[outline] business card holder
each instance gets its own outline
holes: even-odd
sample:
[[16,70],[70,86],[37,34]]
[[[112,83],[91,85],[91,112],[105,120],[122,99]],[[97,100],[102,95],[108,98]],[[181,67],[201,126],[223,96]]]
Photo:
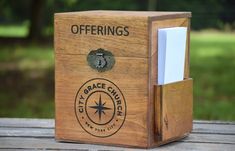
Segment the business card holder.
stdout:
[[193,79],[189,78],[182,81],[180,81],[163,85],[155,85],[154,89],[155,91],[155,132],[158,140],[161,141],[169,141],[174,140],[187,135],[192,131],[193,105]]

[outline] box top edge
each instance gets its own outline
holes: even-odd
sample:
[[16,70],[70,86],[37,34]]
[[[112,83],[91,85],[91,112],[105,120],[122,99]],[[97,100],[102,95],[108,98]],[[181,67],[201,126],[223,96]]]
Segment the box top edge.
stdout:
[[59,16],[63,15],[68,16],[72,15],[76,15],[81,16],[79,15],[94,16],[114,16],[139,17],[144,17],[152,19],[156,19],[164,17],[174,17],[172,18],[179,17],[191,17],[191,12],[183,12],[165,11],[128,11],[110,10],[88,10],[90,11],[85,11],[69,12],[55,13],[55,16],[59,15]]

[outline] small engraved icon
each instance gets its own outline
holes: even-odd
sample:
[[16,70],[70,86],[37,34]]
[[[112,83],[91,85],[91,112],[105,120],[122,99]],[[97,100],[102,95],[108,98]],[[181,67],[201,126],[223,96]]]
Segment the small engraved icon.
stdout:
[[95,100],[95,104],[97,105],[93,106],[88,106],[91,108],[96,109],[95,113],[93,114],[98,114],[99,116],[99,121],[101,121],[101,118],[102,112],[105,116],[105,110],[109,110],[112,108],[105,107],[106,102],[102,103],[102,99],[100,94],[99,100],[98,104]]
[[96,61],[95,65],[96,63],[96,68],[100,69],[98,68],[104,68],[106,66],[107,62],[105,58],[104,59],[104,54],[102,53],[96,53],[97,59],[96,57]]

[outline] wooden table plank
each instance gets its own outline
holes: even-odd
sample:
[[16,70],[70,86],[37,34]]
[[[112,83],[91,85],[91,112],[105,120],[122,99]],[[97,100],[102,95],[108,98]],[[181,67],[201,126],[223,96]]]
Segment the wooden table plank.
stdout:
[[55,123],[54,120],[55,119],[38,119],[22,118],[0,118],[0,127],[31,127],[48,128],[54,128]]
[[[43,128],[45,129],[37,128],[9,128],[3,127],[5,128],[0,128],[0,137],[15,137],[40,138],[54,138],[54,129],[50,128]],[[192,142],[211,143],[218,143],[231,144],[235,144],[235,135],[229,135],[211,134],[203,134],[193,133],[189,136],[182,140],[179,141],[184,142]]]
[[[6,148],[13,149],[39,149],[56,150],[62,149],[71,150],[79,149],[86,150],[86,149],[93,150],[139,150],[141,149],[124,148],[107,146],[97,145],[86,144],[66,143],[56,143],[53,139],[49,139],[29,138],[17,138],[8,137],[4,138],[0,138],[0,149],[8,149]],[[151,150],[162,151],[174,151],[195,150],[205,150],[210,151],[208,150],[218,151],[222,151],[230,150],[230,151],[234,150],[235,145],[227,144],[222,144],[202,143],[192,143],[190,142],[186,143],[178,142],[174,142],[176,143],[172,143],[160,147],[151,149]]]
[[213,134],[231,134],[235,135],[235,125],[231,124],[224,124],[218,123],[220,124],[216,123],[212,124],[207,123],[199,124],[195,123],[194,125],[193,123],[193,133],[198,133]]
[[9,128],[3,127],[5,128],[0,128],[0,137],[6,137],[4,136],[9,137],[7,136],[12,137],[42,137],[40,138],[44,137],[48,138],[49,137],[53,137],[54,139],[54,129],[51,128],[47,129],[43,128],[45,129],[39,128]]
[[[223,134],[235,134],[235,122],[231,122],[213,121],[203,121],[195,120],[193,124],[193,133],[213,133],[218,134],[216,133]],[[54,120],[50,119],[37,119],[17,118],[0,118],[0,127],[23,127],[32,128],[36,127],[41,128],[54,128]]]
[[235,125],[235,122],[229,121],[215,121],[201,120],[194,120],[193,123],[196,124],[220,124],[231,125]]
[[[56,142],[54,139],[54,120],[50,119],[19,119],[15,118],[11,119],[7,118],[0,118],[0,150],[28,150],[37,149],[60,150],[88,150],[126,150],[126,148],[113,147],[107,146],[85,144],[71,143],[66,143]],[[161,147],[152,149],[153,150],[191,150],[235,150],[235,122],[207,121],[194,121],[194,128],[192,133],[187,137],[177,142],[172,143]],[[130,150],[135,150],[133,149],[127,149]]]

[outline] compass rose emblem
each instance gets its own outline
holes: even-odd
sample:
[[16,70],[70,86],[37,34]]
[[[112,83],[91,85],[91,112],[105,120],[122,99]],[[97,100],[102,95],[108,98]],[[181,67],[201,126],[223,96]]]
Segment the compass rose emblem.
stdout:
[[111,110],[111,108],[105,107],[106,102],[103,103],[102,100],[101,95],[100,93],[98,104],[95,100],[95,104],[97,105],[93,106],[88,106],[91,108],[92,108],[96,110],[94,114],[98,114],[99,116],[99,121],[101,121],[101,117],[103,113],[105,116],[105,110]]

